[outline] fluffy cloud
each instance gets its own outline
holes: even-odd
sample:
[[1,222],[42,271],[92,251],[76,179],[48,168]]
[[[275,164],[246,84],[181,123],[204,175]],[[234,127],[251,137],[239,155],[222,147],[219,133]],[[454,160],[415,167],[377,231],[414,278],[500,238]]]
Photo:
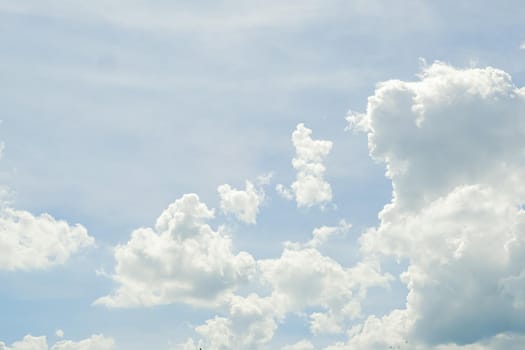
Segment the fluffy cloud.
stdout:
[[330,237],[340,234],[343,234],[349,231],[352,225],[347,223],[344,219],[340,221],[338,226],[323,226],[314,229],[312,233],[313,237],[308,243],[307,241],[307,246],[314,247],[318,247],[325,243]]
[[255,224],[260,205],[264,200],[265,195],[262,189],[256,189],[254,185],[250,181],[246,181],[245,190],[238,190],[231,187],[230,185],[226,184],[219,186],[217,190],[220,196],[220,204],[222,211],[226,214],[232,214],[239,220],[251,224]]
[[292,161],[292,165],[297,171],[297,176],[296,181],[292,183],[291,190],[280,184],[276,187],[277,191],[285,198],[290,199],[295,198],[296,202],[299,207],[307,207],[326,204],[332,200],[332,192],[330,184],[324,180],[325,167],[323,163],[324,158],[328,155],[332,147],[332,142],[324,140],[313,140],[311,137],[312,130],[307,128],[302,123],[297,125],[296,129],[292,135],[292,141],[296,151],[296,155]]
[[196,327],[196,332],[203,338],[198,345],[207,348],[221,350],[247,348],[252,349],[256,349],[269,342],[272,338],[277,327],[274,305],[271,298],[264,298],[252,293],[247,297],[243,297],[237,296],[233,297],[230,303],[228,317],[216,317],[207,321],[204,325]]
[[369,99],[366,113],[349,115],[351,124],[368,133],[369,148],[372,157],[385,163],[393,188],[392,200],[380,214],[380,225],[364,234],[360,241],[365,256],[393,256],[408,262],[408,269],[400,276],[408,288],[406,309],[394,311],[382,319],[371,317],[361,326],[350,331],[350,342],[332,348],[382,349],[386,346],[397,346],[401,349],[502,349],[511,344],[523,344],[523,336],[519,334],[525,332],[523,281],[525,261],[525,212],[520,208],[525,199],[525,184],[522,179],[525,174],[525,90],[514,86],[509,75],[494,68],[457,69],[442,63],[435,63],[425,69],[416,82],[390,81],[381,84]]
[[94,239],[88,235],[87,230],[81,225],[72,226],[64,221],[57,220],[47,214],[36,216],[26,211],[16,210],[8,207],[0,209],[0,269],[9,270],[22,270],[45,269],[55,265],[64,264],[71,255],[83,248],[94,244]]
[[[195,329],[201,339],[196,343],[191,339],[184,345],[184,349],[195,349],[199,347],[217,349],[245,348],[256,349],[263,347],[270,342],[278,325],[288,313],[301,313],[307,308],[314,308],[319,311],[310,313],[310,328],[313,334],[326,333],[341,333],[346,321],[360,316],[360,303],[366,296],[367,289],[373,286],[387,286],[392,276],[380,274],[377,263],[370,261],[360,263],[353,267],[347,269],[331,258],[323,255],[317,250],[316,246],[335,233],[346,230],[351,226],[343,220],[339,226],[332,227],[324,226],[313,231],[313,236],[319,240],[312,244],[310,240],[306,244],[296,243],[286,243],[282,255],[277,259],[257,260],[259,280],[272,289],[269,296],[260,296],[253,293],[246,297],[232,296],[224,316],[216,316]],[[303,342],[295,345],[298,349],[303,347],[309,350],[308,343]]]
[[186,194],[169,206],[159,217],[154,228],[139,228],[133,232],[128,242],[115,248],[116,269],[112,279],[120,285],[114,294],[100,298],[96,303],[114,307],[147,306],[180,302],[206,306],[218,305],[228,300],[238,285],[249,280],[254,273],[255,262],[252,256],[244,252],[235,255],[232,251],[232,242],[230,237],[225,234],[221,227],[215,232],[206,222],[214,217],[214,211],[209,209],[195,194]]
[[321,307],[323,312],[315,312],[310,315],[310,325],[312,333],[342,333],[342,326],[346,320],[357,318],[360,314],[360,302],[366,295],[367,288],[374,286],[387,286],[391,277],[380,273],[377,268],[378,266],[370,262],[364,262],[350,268],[345,268],[331,258],[323,255],[316,249],[305,247],[297,249],[286,247],[280,258],[258,261],[264,279],[272,286],[272,299],[274,303],[275,310],[280,310],[281,315],[290,312],[300,312],[309,307]]
[[369,149],[372,157],[385,163],[394,188],[393,203],[398,210],[416,210],[463,184],[492,184],[517,186],[523,190],[523,185],[515,176],[517,171],[522,171],[523,147],[525,101],[524,97],[525,91],[514,86],[509,75],[502,71],[492,68],[459,70],[442,63],[436,63],[424,70],[417,82],[391,81],[381,83],[373,96],[369,98],[366,114],[352,114],[348,119],[352,124],[365,130],[368,134]]
[[52,346],[48,347],[46,336],[35,337],[30,335],[26,335],[23,340],[15,342],[9,347],[2,342],[0,342],[0,350],[110,350],[114,349],[114,339],[105,337],[102,335],[93,335],[89,338],[76,342],[69,340],[62,340],[56,343]]

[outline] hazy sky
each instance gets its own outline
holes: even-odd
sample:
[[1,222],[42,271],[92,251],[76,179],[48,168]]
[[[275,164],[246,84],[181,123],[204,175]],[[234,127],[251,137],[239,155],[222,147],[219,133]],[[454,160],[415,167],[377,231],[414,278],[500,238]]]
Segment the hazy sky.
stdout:
[[302,0],[281,1],[53,0],[0,0],[0,142],[0,350],[278,349],[283,350],[401,349],[420,350],[509,350],[525,348],[525,7],[520,1]]

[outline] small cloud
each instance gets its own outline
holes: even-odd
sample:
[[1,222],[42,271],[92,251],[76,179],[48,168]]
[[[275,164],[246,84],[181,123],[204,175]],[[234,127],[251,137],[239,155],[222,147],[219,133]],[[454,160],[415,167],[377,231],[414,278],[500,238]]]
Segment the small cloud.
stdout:
[[324,180],[324,174],[326,170],[323,161],[332,149],[332,142],[327,140],[315,140],[311,138],[312,130],[299,123],[292,135],[292,141],[296,150],[296,154],[292,161],[293,168],[297,170],[296,181],[288,188],[281,184],[276,185],[276,190],[283,198],[291,200],[295,197],[298,207],[310,207],[314,205],[319,205],[324,209],[324,205],[332,201],[332,190],[330,184]]
[[525,41],[523,41],[520,45],[520,49],[523,50],[525,50]]
[[272,181],[274,174],[273,172],[269,172],[269,173],[264,174],[257,177],[256,182],[257,184],[261,186],[264,185],[269,185]]
[[64,331],[62,329],[58,329],[57,331],[56,329],[55,335],[59,338],[63,338],[64,336]]
[[233,188],[228,184],[224,184],[218,187],[217,190],[220,196],[220,204],[222,211],[226,214],[231,214],[241,221],[250,224],[256,224],[256,217],[259,211],[259,207],[264,200],[265,196],[264,191],[260,188],[256,188],[251,181],[246,181],[245,190],[240,190]]

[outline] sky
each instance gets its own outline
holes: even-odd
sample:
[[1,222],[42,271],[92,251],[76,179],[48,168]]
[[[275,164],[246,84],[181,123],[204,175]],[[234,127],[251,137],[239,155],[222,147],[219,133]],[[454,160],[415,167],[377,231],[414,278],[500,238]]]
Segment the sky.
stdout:
[[0,350],[226,350],[230,349],[325,350],[511,350],[525,348],[525,9],[519,1],[435,1],[337,0],[241,1],[93,0],[85,3],[60,0],[0,0]]

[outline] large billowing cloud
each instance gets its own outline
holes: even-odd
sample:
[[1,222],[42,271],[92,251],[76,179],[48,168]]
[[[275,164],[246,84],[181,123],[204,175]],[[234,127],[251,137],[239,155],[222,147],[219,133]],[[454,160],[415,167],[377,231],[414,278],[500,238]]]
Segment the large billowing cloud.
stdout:
[[100,298],[96,303],[114,307],[148,306],[181,302],[197,305],[218,305],[228,300],[238,285],[249,280],[254,273],[255,261],[250,254],[243,252],[236,254],[232,253],[232,240],[221,227],[215,232],[206,222],[214,217],[214,211],[210,209],[194,194],[186,194],[169,206],[159,217],[154,228],[139,228],[133,232],[128,242],[115,248],[116,267],[112,278],[119,285],[114,294]]
[[284,197],[290,199],[295,198],[298,207],[309,207],[315,205],[323,205],[332,201],[332,190],[330,184],[324,180],[324,174],[326,169],[323,163],[324,159],[330,152],[332,148],[332,142],[325,140],[315,140],[311,138],[312,130],[306,127],[302,123],[297,125],[296,129],[292,134],[292,141],[296,151],[296,156],[292,159],[292,164],[297,173],[296,181],[292,182],[291,189],[286,188],[282,185],[277,185],[277,191]]
[[46,269],[55,265],[64,264],[70,256],[84,247],[93,245],[94,240],[83,226],[79,225],[72,226],[64,221],[57,220],[47,214],[36,216],[26,211],[16,210],[8,207],[0,210],[0,269],[9,270],[23,270]]
[[77,342],[69,340],[62,340],[49,347],[45,336],[36,336],[27,335],[20,341],[14,342],[11,346],[7,346],[2,342],[0,340],[0,350],[110,350],[114,349],[114,339],[106,337],[102,335],[93,335],[89,338]]
[[368,133],[369,147],[372,158],[385,162],[393,187],[393,199],[380,214],[380,225],[364,234],[361,240],[363,254],[370,256],[393,256],[408,263],[408,269],[400,276],[409,289],[405,310],[397,310],[382,318],[370,317],[362,326],[354,328],[347,344],[340,344],[333,349],[381,349],[387,346],[397,346],[401,349],[505,349],[522,346],[525,329],[524,299],[525,253],[525,212],[521,209],[525,195],[525,89],[514,86],[509,75],[494,68],[457,69],[443,63],[436,63],[424,69],[416,82],[390,81],[381,84],[369,99],[366,114],[353,114],[348,118],[352,124]]

